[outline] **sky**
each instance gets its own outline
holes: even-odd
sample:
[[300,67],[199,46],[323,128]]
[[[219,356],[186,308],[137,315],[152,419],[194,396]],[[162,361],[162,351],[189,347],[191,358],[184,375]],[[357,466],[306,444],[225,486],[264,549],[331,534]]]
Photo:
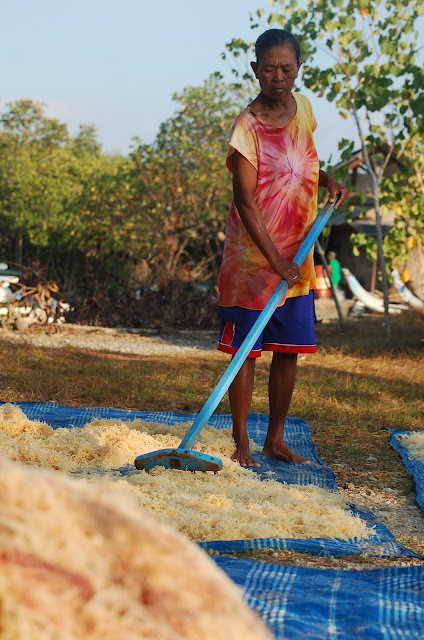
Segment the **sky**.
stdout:
[[[210,3],[199,0],[0,0],[0,52],[2,63],[0,86],[0,111],[4,111],[8,102],[22,98],[45,102],[47,114],[67,124],[72,135],[76,135],[79,124],[94,124],[104,151],[126,154],[135,135],[147,143],[152,143],[161,123],[173,114],[176,108],[171,96],[187,86],[199,86],[213,71],[220,71],[230,80],[230,64],[220,58],[226,43],[235,37],[253,41],[260,32],[250,30],[249,13],[268,6],[268,0],[214,0]],[[334,106],[306,90],[305,94],[310,98],[319,126],[314,136],[319,156],[324,161],[333,153],[333,161],[339,158],[337,144],[342,137],[355,138],[354,125],[338,116]]]

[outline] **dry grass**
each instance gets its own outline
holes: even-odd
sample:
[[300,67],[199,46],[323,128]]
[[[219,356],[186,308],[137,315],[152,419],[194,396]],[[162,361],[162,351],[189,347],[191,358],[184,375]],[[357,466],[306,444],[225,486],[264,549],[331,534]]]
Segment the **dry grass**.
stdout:
[[8,401],[35,401],[56,402],[72,406],[95,406],[158,411],[162,410],[192,412],[199,410],[219,375],[222,363],[216,361],[209,364],[205,358],[197,359],[161,357],[143,357],[127,355],[112,355],[108,353],[94,353],[73,348],[43,349],[26,344],[23,348],[5,341],[0,347],[3,354],[4,366],[0,376],[2,383],[1,399]]

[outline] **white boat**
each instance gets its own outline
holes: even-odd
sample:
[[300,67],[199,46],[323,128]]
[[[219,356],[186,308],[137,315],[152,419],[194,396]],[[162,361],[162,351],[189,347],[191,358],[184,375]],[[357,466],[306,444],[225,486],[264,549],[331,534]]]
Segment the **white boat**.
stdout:
[[13,298],[13,293],[9,286],[3,285],[2,287],[0,282],[0,304],[5,304],[12,300],[12,296]]
[[11,283],[15,284],[19,282],[19,277],[14,275],[0,275],[0,287],[2,283]]
[[[11,272],[9,275],[8,273],[4,274],[0,273],[0,303],[6,303],[12,300],[13,296],[13,292],[9,285],[11,284],[15,284],[19,282],[19,277],[15,273],[17,272]],[[8,265],[0,262],[0,271],[8,271]],[[5,315],[3,311],[2,315]]]
[[[369,309],[378,313],[384,313],[384,300],[377,295],[367,291],[362,287],[354,275],[346,268],[341,268],[352,294]],[[408,305],[389,303],[389,313],[395,314],[408,309]]]
[[391,274],[394,282],[395,286],[403,300],[409,304],[413,308],[419,311],[424,311],[424,303],[421,299],[414,295],[402,280],[398,271],[399,270],[393,270]]

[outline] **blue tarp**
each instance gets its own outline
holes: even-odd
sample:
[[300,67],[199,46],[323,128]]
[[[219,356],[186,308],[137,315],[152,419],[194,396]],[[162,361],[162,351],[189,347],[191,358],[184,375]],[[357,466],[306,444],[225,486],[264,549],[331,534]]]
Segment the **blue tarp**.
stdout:
[[216,563],[243,591],[245,600],[265,621],[277,640],[422,640],[424,636],[424,566],[412,566],[386,569],[354,570],[317,569],[295,566],[284,566],[223,557],[213,557]]
[[[255,456],[262,465],[257,472],[265,478],[270,479],[266,472],[273,471],[273,479],[293,484],[307,485],[312,484],[327,489],[337,490],[336,477],[330,468],[326,466],[318,455],[315,444],[311,441],[311,432],[306,422],[300,418],[288,417],[285,426],[285,438],[289,445],[298,453],[313,460],[313,465],[289,464],[282,464],[255,452]],[[82,427],[95,417],[104,418],[114,418],[125,421],[131,421],[137,418],[147,421],[154,421],[170,425],[180,422],[186,422],[194,419],[195,415],[189,414],[166,412],[152,412],[90,407],[84,408],[77,408],[51,403],[41,403],[24,402],[15,404],[21,408],[29,418],[44,421],[54,428],[65,427]],[[264,441],[268,424],[268,416],[260,414],[250,414],[248,420],[248,428],[249,436],[261,446]],[[217,428],[232,428],[232,419],[230,415],[213,415],[207,423]]]
[[[377,522],[372,514],[356,511],[352,504],[352,511],[365,520],[369,526],[374,526],[377,534],[364,541],[353,539],[347,541],[327,539],[290,539],[272,538],[224,541],[222,540],[200,543],[203,548],[212,549],[221,553],[269,548],[286,549],[320,555],[344,555],[365,554],[382,557],[421,556],[396,543],[394,537],[382,523]],[[273,479],[286,483],[306,485],[312,484],[326,489],[337,490],[336,476],[321,460],[311,439],[311,432],[306,422],[300,418],[288,417],[285,426],[285,440],[297,453],[313,460],[312,465],[289,464],[254,454],[263,465],[259,470],[253,468],[260,476],[269,471],[274,471]],[[39,403],[23,402],[15,404],[21,408],[30,419],[36,419],[46,422],[54,428],[82,427],[94,417],[109,418],[131,421],[137,418],[168,424],[193,420],[194,415],[168,412],[156,412],[134,411],[105,408],[77,408],[51,403]],[[261,446],[264,441],[268,423],[268,415],[250,414],[248,420],[248,432],[250,437]],[[230,415],[214,415],[208,423],[218,428],[231,428],[232,420]],[[117,470],[123,475],[135,469],[131,466]]]
[[[409,452],[405,441],[400,440],[398,436],[407,435],[412,435],[413,431],[405,431],[394,429],[389,429],[390,435],[391,433],[390,443],[395,450],[399,452],[406,468],[413,477],[415,481],[417,498],[416,499],[418,504],[424,511],[424,463],[409,457]],[[420,433],[424,433],[423,429]]]

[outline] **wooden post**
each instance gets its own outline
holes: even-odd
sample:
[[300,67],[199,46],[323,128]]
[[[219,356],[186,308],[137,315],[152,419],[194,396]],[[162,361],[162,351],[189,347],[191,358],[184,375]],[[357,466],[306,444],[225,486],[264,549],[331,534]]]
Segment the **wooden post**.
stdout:
[[423,268],[424,264],[423,257],[423,245],[420,239],[418,239],[417,246],[417,282],[416,291],[419,296],[422,300],[424,296],[423,285],[423,272],[424,272]]
[[371,280],[371,286],[370,291],[373,293],[375,293],[376,289],[377,269],[377,259],[375,259],[373,263],[372,273]]

